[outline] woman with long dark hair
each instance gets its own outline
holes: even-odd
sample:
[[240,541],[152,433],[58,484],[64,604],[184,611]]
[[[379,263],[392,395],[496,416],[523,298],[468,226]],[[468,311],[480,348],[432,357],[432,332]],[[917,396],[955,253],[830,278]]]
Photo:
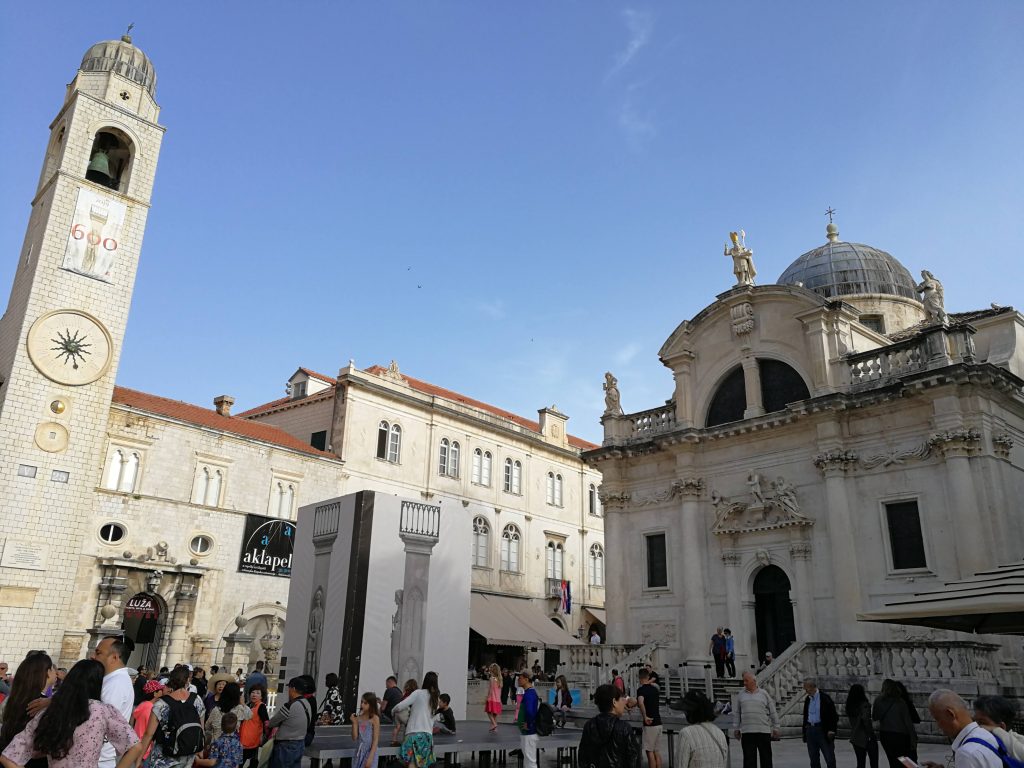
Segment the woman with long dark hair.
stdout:
[[874,703],[872,710],[872,719],[878,721],[879,740],[889,762],[890,768],[903,768],[898,758],[905,756],[917,762],[916,736],[911,711],[912,707],[908,705],[899,683],[891,679],[884,679],[880,693]]
[[0,757],[0,764],[6,768],[23,768],[33,756],[49,758],[49,768],[74,768],[98,764],[101,749],[105,740],[112,744],[121,758],[118,763],[119,768],[127,768],[135,763],[141,753],[141,747],[135,733],[117,709],[100,701],[104,671],[103,665],[94,660],[81,660],[73,666],[47,708],[31,720],[22,732],[16,735]]
[[437,674],[431,670],[424,677],[421,687],[394,706],[393,711],[397,713],[406,709],[410,711],[405,737],[399,755],[400,759],[410,768],[428,768],[436,763],[433,751],[433,714],[437,708],[440,694]]
[[[44,696],[44,691],[54,683],[56,675],[51,659],[46,653],[32,651],[18,667],[11,686],[11,691],[4,703],[2,721],[0,721],[0,753],[4,750],[17,734],[24,730],[31,718],[28,712],[29,703]],[[29,760],[28,768],[46,768],[46,758]]]
[[848,692],[845,704],[845,713],[850,725],[851,731],[850,740],[855,752],[857,763],[857,768],[865,768],[866,759],[870,759],[871,768],[878,768],[878,742],[873,727],[871,707],[864,688],[862,684],[852,684]]
[[253,716],[250,708],[242,702],[242,689],[238,683],[229,683],[224,687],[217,704],[209,713],[206,723],[207,744],[211,744],[222,734],[221,721],[224,714],[231,712],[235,714],[239,725]]

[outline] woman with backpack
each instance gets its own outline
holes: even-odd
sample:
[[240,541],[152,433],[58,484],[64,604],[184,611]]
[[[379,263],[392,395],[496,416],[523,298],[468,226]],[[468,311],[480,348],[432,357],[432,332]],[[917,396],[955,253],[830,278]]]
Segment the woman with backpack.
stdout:
[[196,757],[201,754],[206,744],[202,722],[205,715],[205,707],[202,699],[189,691],[189,671],[187,667],[178,667],[171,672],[167,680],[168,692],[153,704],[142,747],[145,752],[152,744],[152,749],[144,763],[144,768],[191,768]]
[[142,752],[136,735],[119,711],[101,700],[104,666],[95,660],[82,660],[74,665],[48,707],[31,719],[27,725],[7,746],[0,757],[0,764],[6,768],[22,768],[34,757],[48,758],[50,768],[78,768],[97,765],[104,742],[109,742],[121,757],[118,766],[133,766]]

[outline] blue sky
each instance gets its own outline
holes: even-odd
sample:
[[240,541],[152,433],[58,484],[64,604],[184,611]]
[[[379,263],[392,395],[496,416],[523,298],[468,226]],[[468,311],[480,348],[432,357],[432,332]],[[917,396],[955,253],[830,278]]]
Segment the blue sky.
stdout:
[[835,206],[842,238],[889,250],[915,274],[928,267],[944,282],[948,310],[1021,303],[1024,194],[1023,2],[647,2],[250,2],[4,3],[0,35],[8,68],[0,83],[0,133],[6,161],[0,192],[0,294],[10,285],[52,119],[85,49],[135,23],[134,41],[155,63],[166,131],[118,383],[202,405],[227,392],[244,408],[281,396],[289,374],[300,364],[332,375],[352,357],[362,367],[396,358],[404,372],[526,415],[552,403],[571,416],[571,432],[598,440],[604,370],[617,374],[627,412],[658,406],[672,393],[671,373],[657,361],[657,349],[678,323],[694,315],[732,284],[731,262],[721,254],[729,229],[745,228],[762,283],[772,282],[796,256],[824,242],[825,207]]

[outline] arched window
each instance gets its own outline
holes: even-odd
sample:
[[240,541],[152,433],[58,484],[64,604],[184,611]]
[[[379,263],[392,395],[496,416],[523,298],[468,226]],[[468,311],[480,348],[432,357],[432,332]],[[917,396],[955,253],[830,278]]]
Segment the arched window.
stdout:
[[398,424],[393,424],[390,429],[390,438],[388,454],[388,461],[392,463],[399,463],[400,459],[400,453],[402,429]]
[[487,567],[489,560],[488,556],[489,544],[489,525],[485,518],[478,516],[473,519],[473,536],[472,565],[480,567]]
[[561,542],[549,541],[546,548],[546,573],[548,579],[563,580],[563,564],[564,548]]
[[[140,461],[139,453],[132,452],[123,458],[120,469],[117,490],[128,493],[134,492]],[[123,452],[118,451],[119,455]]]
[[546,500],[548,504],[556,506],[562,506],[563,500],[563,483],[562,476],[553,472],[548,472],[547,477],[547,481]]
[[[798,372],[786,363],[771,359],[757,359],[760,382],[762,405],[766,413],[784,410],[788,404],[810,398],[810,394],[805,382]],[[710,427],[742,420],[747,407],[747,395],[743,367],[737,366],[721,381],[710,403],[705,424]]]
[[484,486],[490,487],[491,480],[492,453],[485,451],[482,456],[481,469],[481,476],[480,483]]
[[590,585],[598,587],[603,587],[605,583],[604,574],[604,550],[600,543],[595,543],[590,547],[589,558]]
[[459,476],[460,447],[458,442],[452,441],[450,450],[449,465],[449,476],[455,478]]
[[513,524],[507,524],[502,531],[501,552],[501,570],[516,573],[520,571],[520,551],[521,533],[517,526]]
[[554,487],[555,493],[555,499],[554,504],[557,506],[563,506],[563,477],[559,474],[555,474],[555,483]]
[[504,491],[509,493],[520,494],[521,490],[522,465],[520,461],[506,458],[504,465]]
[[473,451],[471,478],[472,482],[476,484],[481,484],[482,473],[483,453],[481,449],[478,448]]
[[104,480],[103,487],[109,490],[118,490],[121,474],[121,470],[125,461],[124,451],[119,449],[112,453]]
[[597,485],[590,483],[588,491],[588,498],[589,514],[596,517],[601,517],[602,512]]
[[128,136],[116,128],[109,127],[96,133],[85,175],[88,180],[114,190],[126,193],[132,160],[132,143]]
[[276,516],[285,519],[289,519],[292,517],[295,495],[295,488],[293,484],[283,481],[278,481],[275,485],[277,503],[276,506]]
[[390,425],[386,420],[379,421],[376,457],[379,459],[388,459],[388,445],[390,429]]
[[220,506],[221,491],[223,482],[223,472],[218,468],[211,473],[208,468],[203,468],[207,473],[207,480],[206,491],[203,503],[207,506]]
[[554,505],[555,491],[555,476],[553,472],[548,472],[546,478],[546,503],[550,505]]
[[449,470],[450,441],[446,438],[442,438],[440,442],[439,451],[439,456],[438,473],[441,475],[447,475]]

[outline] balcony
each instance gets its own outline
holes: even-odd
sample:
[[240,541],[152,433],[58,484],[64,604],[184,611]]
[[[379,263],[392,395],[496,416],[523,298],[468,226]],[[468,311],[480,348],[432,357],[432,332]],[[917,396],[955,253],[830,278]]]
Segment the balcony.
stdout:
[[548,598],[557,598],[561,599],[562,595],[562,587],[563,579],[546,578],[546,591],[545,593]]

